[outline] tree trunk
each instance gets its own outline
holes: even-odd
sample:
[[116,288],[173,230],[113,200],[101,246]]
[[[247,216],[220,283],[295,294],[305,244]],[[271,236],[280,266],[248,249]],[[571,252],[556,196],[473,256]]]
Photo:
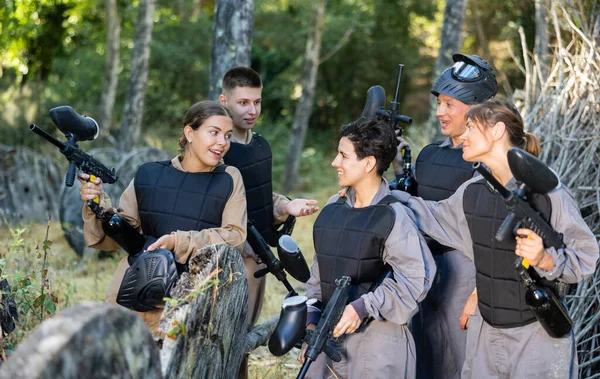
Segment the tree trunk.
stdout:
[[144,100],[147,78],[149,69],[150,45],[153,23],[153,18],[155,7],[155,0],[141,0],[139,6],[139,10],[134,39],[134,47],[131,60],[131,73],[129,86],[119,141],[119,149],[124,152],[128,152],[133,149],[141,134],[141,125],[143,116]]
[[301,80],[302,90],[302,94],[297,105],[290,135],[289,149],[286,158],[285,166],[282,181],[282,192],[287,193],[295,188],[297,181],[300,159],[313,106],[320,53],[321,39],[325,9],[325,0],[313,1],[313,28],[306,45],[304,66]]
[[224,75],[230,68],[237,66],[250,66],[251,41],[254,18],[253,17],[254,0],[217,0],[215,4],[215,10],[213,28],[212,51],[211,55],[209,99],[216,100],[221,93],[221,82]]
[[117,10],[116,0],[104,0],[106,17],[107,38],[106,39],[106,53],[105,66],[104,85],[97,118],[96,119],[101,128],[110,128],[112,124],[112,117],[118,83],[118,68],[120,60],[119,48],[120,42],[120,21],[118,17]]
[[551,63],[549,52],[549,39],[547,29],[547,15],[548,5],[547,0],[535,0],[535,23],[536,27],[535,46],[535,54],[539,62],[539,66],[542,76],[541,80],[545,81],[548,75],[548,71]]
[[[444,12],[444,18],[439,53],[434,68],[432,85],[445,69],[453,65],[452,54],[460,52],[462,47],[462,28],[467,2],[467,0],[447,0]],[[438,140],[442,138],[438,120],[435,114],[437,106],[437,100],[433,97],[430,103],[429,117],[427,124],[427,129],[430,135],[434,137],[432,140]]]

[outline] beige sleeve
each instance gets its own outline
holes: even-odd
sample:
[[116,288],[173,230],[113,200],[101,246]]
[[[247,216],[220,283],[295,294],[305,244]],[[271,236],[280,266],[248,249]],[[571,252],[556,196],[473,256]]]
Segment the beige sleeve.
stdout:
[[285,196],[279,194],[273,193],[273,209],[274,225],[278,225],[286,221],[289,215],[285,210],[286,205],[291,201]]
[[247,213],[245,191],[241,175],[237,168],[232,166],[228,166],[225,171],[233,178],[233,189],[230,197],[225,206],[222,216],[222,227],[205,229],[201,231],[175,231],[176,240],[174,253],[178,262],[185,263],[193,252],[197,249],[207,244],[224,243],[237,248],[241,250],[246,237],[247,217]]
[[[100,221],[95,215],[84,203],[82,211],[82,216],[84,221],[83,232],[86,245],[96,249],[109,251],[114,250],[118,250],[121,248],[111,239],[106,237]],[[100,205],[101,209],[113,213],[117,212],[123,216],[133,227],[139,230],[140,224],[136,195],[132,180],[121,196],[119,203],[119,208],[115,209],[109,196],[105,193],[101,194]]]

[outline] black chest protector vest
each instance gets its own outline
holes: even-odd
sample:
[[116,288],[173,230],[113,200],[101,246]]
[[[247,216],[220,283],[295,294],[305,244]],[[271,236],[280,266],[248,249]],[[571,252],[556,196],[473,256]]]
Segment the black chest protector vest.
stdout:
[[142,231],[147,238],[146,247],[158,238],[177,230],[188,231],[193,230],[200,231],[207,228],[220,227],[224,208],[233,190],[233,178],[225,171],[226,165],[219,165],[213,172],[190,173],[180,171],[174,168],[169,161],[147,163],[141,166],[135,175],[134,184],[138,205]]
[[[526,288],[519,278],[513,264],[517,258],[515,253],[516,243],[514,238],[507,238],[501,242],[495,240],[495,235],[508,213],[502,196],[489,187],[484,178],[467,186],[464,194],[463,206],[473,243],[474,258],[476,270],[476,284],[479,309],[484,320],[490,325],[500,328],[518,327],[534,322],[536,318],[525,301]],[[532,206],[548,222],[552,208],[548,195],[532,194],[530,196]]]
[[272,246],[276,246],[277,242],[277,235],[273,227],[272,169],[272,153],[269,143],[260,135],[254,133],[249,144],[244,144],[232,142],[229,150],[224,157],[224,162],[237,168],[241,173],[245,187],[247,202],[248,218],[265,239]]
[[[418,156],[416,163],[416,178],[418,185],[418,196],[425,200],[440,201],[448,198],[466,181],[473,177],[474,170],[472,167],[472,163],[464,161],[462,157],[462,149],[454,149],[449,147],[440,147],[441,142],[436,142],[425,146]],[[442,245],[428,236],[425,237],[428,246],[433,254],[437,254],[452,250],[452,248]]]
[[462,184],[473,177],[474,170],[471,163],[463,160],[461,149],[453,149],[449,147],[439,147],[440,142],[425,146],[420,153],[416,162],[416,179],[418,183],[418,196],[425,200],[440,201],[446,199],[452,195],[458,188]]
[[345,275],[351,277],[350,303],[362,295],[368,292],[372,285],[383,277],[386,271],[382,256],[386,241],[395,223],[395,213],[390,204],[398,200],[391,195],[387,195],[378,204],[362,208],[354,208],[346,204],[346,198],[342,197],[335,202],[328,205],[322,209],[314,225],[313,234],[316,258],[318,258],[323,307],[329,301],[336,287],[335,280]]

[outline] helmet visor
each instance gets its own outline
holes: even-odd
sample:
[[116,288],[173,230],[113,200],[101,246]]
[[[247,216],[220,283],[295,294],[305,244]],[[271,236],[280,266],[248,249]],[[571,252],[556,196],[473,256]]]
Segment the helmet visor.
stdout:
[[456,79],[460,81],[474,81],[479,79],[481,75],[481,70],[476,66],[466,62],[460,61],[454,64],[452,68],[452,76]]

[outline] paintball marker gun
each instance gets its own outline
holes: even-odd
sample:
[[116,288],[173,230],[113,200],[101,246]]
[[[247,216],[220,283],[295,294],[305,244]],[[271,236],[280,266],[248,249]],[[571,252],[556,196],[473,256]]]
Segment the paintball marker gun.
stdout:
[[60,152],[69,160],[69,166],[65,180],[65,186],[72,187],[76,176],[76,168],[80,169],[91,176],[98,177],[105,183],[110,184],[114,183],[118,178],[115,172],[114,168],[109,169],[90,155],[84,152],[78,148],[77,142],[82,141],[93,140],[98,136],[99,128],[95,120],[89,117],[79,115],[69,106],[61,106],[50,109],[49,113],[50,117],[59,130],[65,134],[67,141],[62,143],[34,124],[30,124],[30,130],[34,132],[59,148]]
[[[30,125],[29,129],[59,148],[60,152],[69,160],[69,166],[64,183],[68,188],[73,186],[77,168],[90,175],[89,180],[93,182],[97,176],[105,183],[110,184],[115,183],[118,179],[114,168],[109,169],[90,155],[80,150],[77,144],[78,141],[86,141],[96,139],[99,133],[99,127],[95,120],[89,117],[80,115],[69,106],[61,106],[50,109],[49,114],[50,118],[67,139],[64,143],[57,140],[35,124]],[[114,214],[103,211],[99,206],[99,197],[86,203],[101,221],[104,232],[125,250],[131,257],[143,249],[145,238],[124,219],[118,214]]]
[[[520,227],[532,230],[541,237],[545,248],[553,247],[557,249],[565,247],[562,234],[555,231],[528,202],[526,196],[529,191],[544,194],[549,192],[558,186],[559,181],[555,174],[542,162],[534,156],[518,148],[510,148],[507,155],[509,166],[513,175],[519,184],[517,189],[513,191],[507,189],[493,177],[493,175],[478,162],[472,165],[503,198],[509,213],[495,234],[495,239],[499,241],[512,237]],[[527,288],[526,301],[535,316],[551,337],[562,337],[571,330],[572,322],[563,306],[557,298],[564,298],[569,288],[568,284],[557,281],[549,281],[539,275],[527,260],[519,257],[514,264],[518,274]]]
[[329,358],[336,362],[341,360],[340,352],[327,343],[332,339],[333,332],[343,313],[348,301],[351,279],[347,276],[343,276],[336,280],[337,287],[325,308],[316,328],[312,330],[308,330],[305,339],[308,345],[305,354],[305,361],[296,379],[303,379],[308,371],[309,367],[317,358],[321,352],[325,352]]
[[[386,120],[396,133],[398,137],[402,136],[403,130],[399,123],[403,123],[408,125],[412,123],[412,118],[399,114],[399,104],[398,99],[402,78],[404,65],[399,64],[398,73],[395,88],[394,98],[389,105],[389,109],[384,109],[386,98],[385,90],[380,85],[372,86],[367,92],[367,99],[362,113],[362,117],[377,117]],[[402,154],[404,163],[402,175],[398,178],[394,184],[390,186],[392,190],[396,189],[405,191],[416,196],[417,183],[412,174],[411,163],[411,151],[409,146],[403,148]]]
[[254,273],[254,278],[259,278],[270,272],[280,281],[284,284],[286,288],[289,292],[288,297],[298,295],[287,279],[286,271],[297,280],[304,283],[310,278],[310,273],[306,262],[296,242],[288,235],[283,235],[279,238],[277,250],[281,261],[275,257],[268,244],[250,220],[247,229],[247,240],[250,245],[259,258],[267,267],[259,270]]

